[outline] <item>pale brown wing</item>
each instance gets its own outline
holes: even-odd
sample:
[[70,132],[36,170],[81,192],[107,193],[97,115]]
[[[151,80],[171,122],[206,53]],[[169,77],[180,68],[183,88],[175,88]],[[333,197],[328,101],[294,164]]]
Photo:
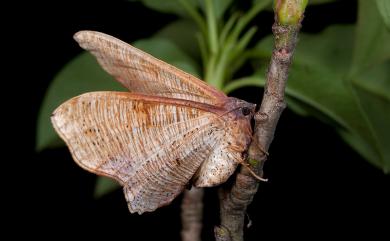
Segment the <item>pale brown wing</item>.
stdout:
[[123,186],[130,211],[141,213],[148,211],[152,211],[161,206],[170,203],[182,190],[202,163],[208,156],[223,136],[220,120],[217,115],[205,105],[183,101],[119,92],[91,92],[74,98],[66,102],[56,109],[52,117],[53,126],[67,144],[76,162],[82,167],[94,173],[109,176],[120,182]]
[[81,47],[91,52],[97,59],[101,66],[127,88],[131,91],[140,93],[188,100],[220,106],[226,101],[227,96],[220,91],[206,84],[197,78],[158,59],[120,40],[108,35],[99,32],[89,31],[80,31],[74,35],[75,40],[79,43]]

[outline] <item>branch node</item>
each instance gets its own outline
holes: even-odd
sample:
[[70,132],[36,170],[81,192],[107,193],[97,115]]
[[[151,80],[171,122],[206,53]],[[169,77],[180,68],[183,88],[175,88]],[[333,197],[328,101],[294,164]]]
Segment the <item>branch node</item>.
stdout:
[[278,60],[279,61],[284,64],[288,64],[290,62],[292,54],[287,48],[278,48],[280,49],[275,49],[274,52],[275,56]]
[[280,100],[282,101],[279,101],[276,103],[276,107],[282,110],[284,110],[287,106],[286,102],[284,100]]
[[254,117],[255,121],[258,123],[263,123],[267,121],[269,117],[268,116],[266,113],[262,112],[257,112]]
[[221,225],[219,226],[215,226],[214,229],[214,233],[216,241],[231,241],[231,238],[229,230],[225,227]]

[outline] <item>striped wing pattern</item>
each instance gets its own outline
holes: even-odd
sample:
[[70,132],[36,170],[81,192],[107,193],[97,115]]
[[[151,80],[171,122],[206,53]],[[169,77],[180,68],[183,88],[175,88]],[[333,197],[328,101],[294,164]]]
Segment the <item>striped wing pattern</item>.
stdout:
[[224,93],[206,84],[197,78],[158,59],[120,40],[108,35],[99,32],[89,31],[80,31],[74,35],[75,40],[79,43],[81,47],[89,51],[95,56],[102,67],[122,84],[131,91],[156,96],[160,96],[187,100],[219,106],[223,104],[227,97]]
[[166,103],[155,98],[130,93],[112,92],[90,92],[74,98],[66,102],[56,109],[52,117],[53,126],[67,144],[75,160],[80,166],[89,171],[114,178],[124,186],[124,190],[130,211],[141,213],[154,210],[159,207],[170,203],[184,188],[204,160],[208,158],[222,138],[224,133],[220,119],[212,112],[186,105]]

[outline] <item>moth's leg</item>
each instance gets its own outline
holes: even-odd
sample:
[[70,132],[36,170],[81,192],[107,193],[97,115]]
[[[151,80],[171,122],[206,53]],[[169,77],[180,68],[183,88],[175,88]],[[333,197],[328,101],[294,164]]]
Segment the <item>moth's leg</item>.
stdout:
[[247,168],[251,175],[256,179],[260,181],[267,182],[268,182],[268,179],[267,178],[263,178],[256,174],[252,169],[249,163],[242,161],[240,164],[244,166],[246,168]]
[[259,143],[258,142],[257,140],[256,143],[256,144],[259,150],[263,153],[264,153],[268,158],[269,154],[265,149],[266,148],[262,148],[264,147]]
[[254,178],[258,179],[257,180],[266,182],[269,180],[264,178],[263,178],[259,176],[252,170],[251,165],[245,160],[248,160],[248,154],[247,152],[243,152],[242,155],[242,161],[241,159],[240,164],[244,166],[244,167],[248,169],[248,170]]

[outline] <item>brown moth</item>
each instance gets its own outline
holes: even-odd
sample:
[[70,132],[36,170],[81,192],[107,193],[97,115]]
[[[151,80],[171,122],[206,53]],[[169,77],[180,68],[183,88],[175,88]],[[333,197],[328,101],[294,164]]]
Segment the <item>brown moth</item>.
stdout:
[[56,109],[51,118],[54,128],[66,143],[75,161],[83,168],[91,172],[113,178],[123,186],[129,210],[140,214],[168,204],[190,183],[197,187],[211,187],[225,182],[235,170],[238,164],[244,162],[243,155],[250,143],[252,133],[250,121],[255,111],[255,105],[236,98],[230,97],[195,77],[176,68],[113,37],[102,33],[90,31],[80,31],[73,36],[81,47],[91,52],[103,68],[131,92],[114,92],[108,91],[86,93],[68,100]]

